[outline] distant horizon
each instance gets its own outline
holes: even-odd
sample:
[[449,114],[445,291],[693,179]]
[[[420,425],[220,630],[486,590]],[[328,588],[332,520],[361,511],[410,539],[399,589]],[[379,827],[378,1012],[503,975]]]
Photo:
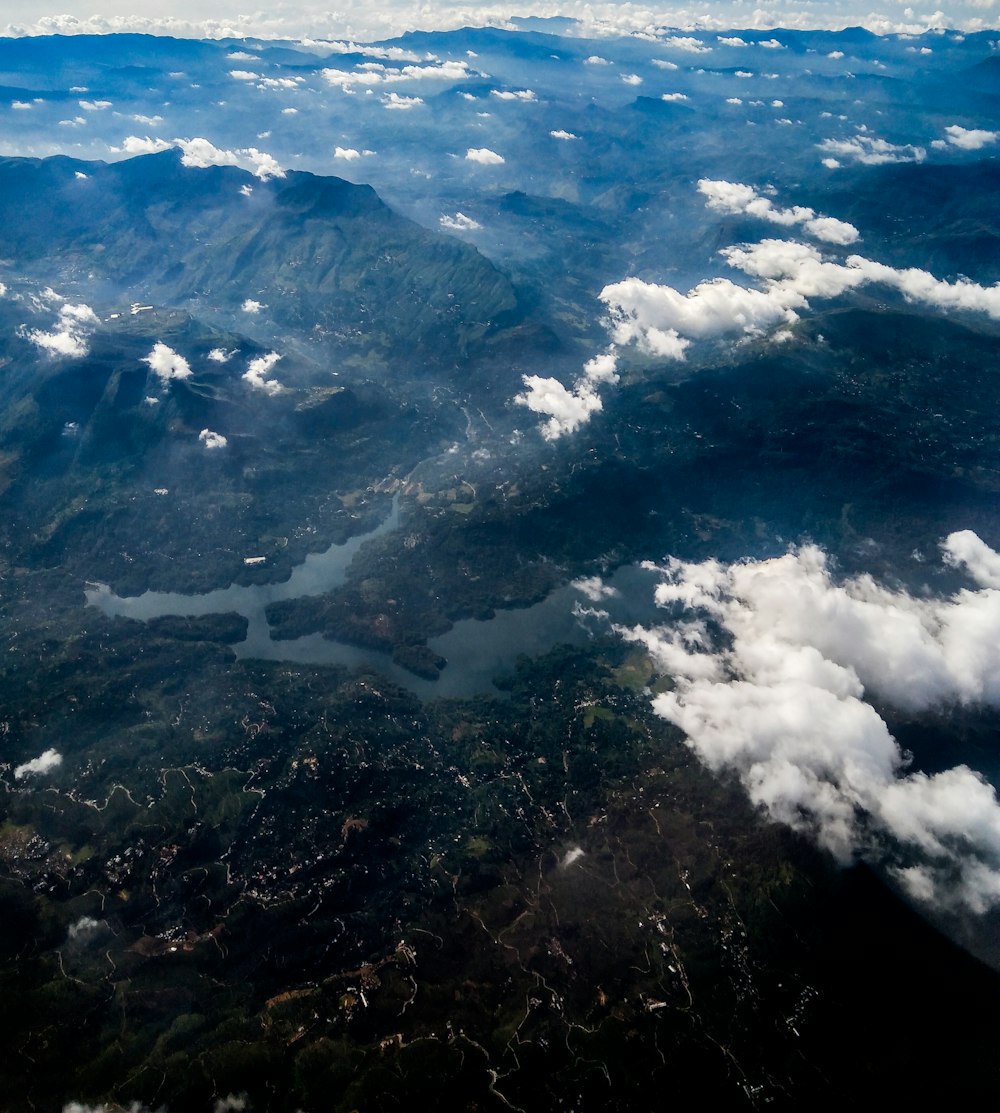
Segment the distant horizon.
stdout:
[[629,2],[588,3],[583,0],[528,0],[514,9],[489,3],[414,3],[409,0],[393,0],[375,10],[331,11],[318,4],[279,3],[267,11],[247,11],[235,0],[214,0],[209,4],[186,0],[170,3],[167,14],[143,0],[108,0],[97,7],[87,0],[27,0],[18,7],[20,19],[0,24],[2,37],[93,34],[142,33],[182,38],[213,39],[246,38],[330,41],[353,40],[365,42],[395,37],[410,31],[445,31],[464,26],[494,26],[520,30],[537,21],[566,22],[553,32],[583,37],[630,35],[652,38],[665,31],[787,30],[838,30],[858,26],[878,34],[973,33],[998,29],[1000,0],[971,0],[928,11],[906,5],[906,0],[884,0],[879,11],[849,0],[834,4],[809,0],[790,0],[763,8],[743,0],[730,0],[697,10],[681,6],[651,7]]

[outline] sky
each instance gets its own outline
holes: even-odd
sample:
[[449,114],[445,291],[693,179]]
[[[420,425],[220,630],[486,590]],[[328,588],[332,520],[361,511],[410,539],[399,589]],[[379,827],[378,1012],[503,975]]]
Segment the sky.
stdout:
[[916,32],[940,26],[969,31],[995,28],[1000,18],[1000,0],[964,0],[943,5],[914,5],[903,0],[786,0],[760,5],[750,0],[730,0],[703,5],[647,5],[639,3],[589,3],[584,0],[526,0],[517,4],[415,3],[404,0],[385,0],[378,4],[346,6],[338,10],[323,2],[277,3],[256,9],[237,0],[173,0],[167,5],[151,0],[21,0],[15,5],[8,0],[0,9],[0,29],[5,35],[137,31],[190,37],[351,38],[367,41],[396,36],[408,30],[448,29],[466,25],[503,24],[513,16],[567,16],[579,20],[581,34],[655,33],[658,28],[709,29],[793,27],[838,29],[859,24],[880,33],[903,31]]

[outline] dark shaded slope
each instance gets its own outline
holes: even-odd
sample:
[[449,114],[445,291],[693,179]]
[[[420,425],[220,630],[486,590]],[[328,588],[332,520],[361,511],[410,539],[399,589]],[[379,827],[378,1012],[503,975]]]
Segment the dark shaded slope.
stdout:
[[0,160],[0,254],[18,268],[47,281],[76,282],[83,290],[194,308],[207,317],[234,313],[248,297],[266,305],[260,324],[301,330],[312,339],[360,350],[368,357],[403,351],[427,363],[449,365],[521,319],[511,282],[473,248],[416,225],[390,210],[370,187],[293,171],[285,177],[260,182],[236,167],[186,168],[176,150],[113,164],[83,163],[65,158]]
[[864,252],[891,264],[926,268],[941,278],[961,273],[981,282],[1000,281],[1000,161],[989,158],[949,165],[896,164],[856,171],[847,189],[827,197],[823,203],[859,228],[865,240]]

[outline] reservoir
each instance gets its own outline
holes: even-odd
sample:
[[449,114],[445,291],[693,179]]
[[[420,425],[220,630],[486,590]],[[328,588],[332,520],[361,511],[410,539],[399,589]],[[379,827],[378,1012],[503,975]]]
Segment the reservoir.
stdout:
[[398,493],[388,516],[376,528],[317,554],[309,554],[284,583],[245,586],[235,585],[201,594],[149,591],[135,597],[120,597],[104,585],[91,585],[85,589],[86,602],[108,614],[144,621],[163,616],[198,616],[235,612],[248,619],[247,639],[233,647],[237,657],[374,669],[424,699],[496,693],[492,679],[512,669],[519,655],[535,656],[560,643],[581,644],[609,631],[610,624],[652,623],[657,619],[652,592],[658,576],[636,565],[625,565],[604,583],[596,603],[592,597],[598,593],[591,581],[575,581],[551,592],[544,600],[525,608],[497,611],[493,619],[457,621],[449,631],[428,641],[430,649],[448,660],[437,681],[424,680],[397,665],[389,655],[314,634],[290,640],[273,639],[266,618],[266,606],[277,601],[324,594],[345,583],[349,567],[363,544],[396,530],[399,522]]

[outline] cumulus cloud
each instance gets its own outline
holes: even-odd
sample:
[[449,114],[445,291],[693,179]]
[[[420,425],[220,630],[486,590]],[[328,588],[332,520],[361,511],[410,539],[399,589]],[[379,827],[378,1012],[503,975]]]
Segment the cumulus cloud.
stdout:
[[525,406],[533,412],[548,416],[549,420],[541,427],[543,437],[547,440],[554,440],[577,429],[603,408],[602,400],[587,382],[579,380],[572,390],[565,387],[558,379],[533,375],[527,375],[522,378],[527,391],[514,397],[514,403]]
[[47,774],[60,765],[63,760],[62,755],[53,748],[49,748],[36,758],[15,767],[14,776],[16,780],[21,780],[28,776],[41,775]]
[[122,151],[130,155],[141,155],[157,153],[171,148],[173,144],[159,138],[154,139],[149,137],[128,136],[124,139],[120,148],[110,148],[114,152]]
[[853,244],[859,237],[858,230],[851,224],[826,216],[818,216],[812,208],[798,206],[783,208],[776,207],[773,202],[749,185],[718,180],[700,179],[697,184],[698,189],[706,198],[707,208],[726,214],[745,214],[757,217],[766,221],[787,227],[799,225],[809,234],[824,241],[841,245]]
[[519,90],[494,90],[490,91],[492,96],[505,101],[517,101],[532,102],[537,101],[537,97],[533,90],[529,89]]
[[353,148],[347,148],[336,146],[333,158],[346,161],[355,161],[365,157],[369,157],[375,154],[374,150],[366,149],[360,150]]
[[[467,62],[448,60],[391,67],[379,62],[361,62],[352,70],[344,70],[337,68],[326,68],[320,71],[327,84],[351,94],[356,86],[369,87],[379,85],[428,80],[455,82],[468,78],[471,71]],[[371,55],[367,48],[365,53]]]
[[105,925],[103,922],[88,916],[82,916],[68,927],[68,938],[69,942],[85,943],[98,934]]
[[260,390],[269,395],[274,395],[282,391],[283,387],[277,380],[268,378],[275,364],[282,358],[280,354],[275,352],[271,352],[265,355],[252,359],[249,363],[246,371],[242,377],[253,389]]
[[597,391],[598,385],[618,383],[616,355],[612,350],[588,361],[570,389],[555,378],[532,375],[522,376],[526,391],[514,398],[515,404],[525,406],[533,412],[547,416],[549,420],[540,427],[545,440],[553,440],[575,431],[590,420],[593,415],[603,409],[603,403]]
[[1000,284],[984,286],[963,278],[953,282],[938,279],[926,271],[916,268],[897,269],[857,255],[849,256],[843,264],[825,260],[813,246],[785,241],[766,240],[757,244],[724,249],[722,253],[731,265],[751,275],[768,279],[770,294],[790,298],[789,304],[803,304],[799,298],[836,296],[852,288],[875,283],[895,288],[906,300],[941,310],[964,310],[984,313],[995,319],[1000,319]]
[[878,137],[866,135],[858,135],[845,140],[826,139],[817,145],[820,150],[830,155],[846,158],[865,165],[877,165],[893,163],[920,162],[926,158],[926,151],[923,147],[905,144],[894,144]]
[[142,359],[160,379],[165,384],[175,379],[185,379],[191,377],[192,371],[187,359],[162,342],[157,341],[149,355]]
[[[85,356],[89,350],[88,343],[94,329],[100,323],[96,313],[86,304],[72,304],[67,302],[60,307],[55,328],[49,331],[39,329],[29,330],[22,330],[22,334],[32,343],[50,354],[78,358]],[[46,301],[61,300],[51,291],[46,291]]]
[[483,226],[478,222],[459,211],[452,216],[442,214],[439,222],[442,227],[448,230],[455,231],[474,231],[479,229]]
[[951,125],[944,128],[947,139],[935,141],[931,146],[940,147],[946,147],[951,146],[963,150],[979,150],[988,145],[995,143],[1000,136],[1000,132],[977,129],[966,129],[958,125]]
[[[689,745],[710,769],[735,771],[752,800],[774,818],[808,834],[844,862],[858,855],[879,858],[886,853],[897,877],[915,898],[982,911],[1000,901],[1000,809],[993,788],[963,764],[934,775],[907,771],[907,760],[868,698],[868,694],[910,713],[953,702],[1000,704],[1000,591],[990,585],[939,599],[890,590],[864,575],[836,583],[821,549],[809,544],[775,559],[726,565],[714,560],[693,564],[670,558],[662,568],[655,600],[672,618],[658,627],[615,627],[620,636],[642,645],[675,682],[674,690],[655,696],[653,709],[686,733]],[[988,583],[1000,582],[1000,556],[971,532],[951,535],[942,545],[949,560],[977,570]]]
[[244,1092],[238,1095],[230,1093],[224,1098],[220,1098],[215,1101],[212,1113],[242,1113],[249,1109],[248,1098]]
[[667,102],[678,102],[685,101],[689,99],[687,95],[679,92],[674,92],[670,93],[661,94],[661,100]]
[[253,299],[248,298],[241,304],[241,311],[251,315],[255,315],[259,313],[265,308],[264,304]]
[[562,129],[558,129],[556,130],[551,130],[549,134],[551,137],[562,140],[572,140],[580,138],[575,134]]
[[599,296],[609,310],[613,341],[619,345],[634,343],[647,354],[682,361],[692,340],[739,334],[760,334],[777,324],[790,323],[796,319],[790,296],[743,287],[723,278],[701,282],[685,295],[669,286],[648,283],[636,277],[604,287]]
[[228,444],[228,440],[224,435],[206,428],[199,432],[199,440],[207,450],[215,450],[223,448]]
[[620,595],[618,589],[604,582],[602,578],[597,576],[579,578],[571,582],[570,586],[581,593],[593,604]]
[[620,79],[625,83],[629,85],[636,86],[643,83],[643,79],[638,74],[632,73],[620,75]]
[[388,60],[408,62],[431,62],[438,61],[438,57],[428,52],[422,55],[404,48],[379,46],[351,41],[323,42],[324,49],[333,54],[362,54],[367,57]]
[[221,363],[226,363],[236,352],[235,348],[232,352],[227,352],[220,348],[214,348],[208,352],[207,357],[210,361]]
[[[683,360],[692,340],[761,335],[776,326],[793,323],[813,299],[835,297],[868,284],[881,284],[897,291],[908,301],[939,310],[980,312],[1000,320],[1000,283],[987,287],[963,278],[951,283],[918,268],[894,268],[856,254],[842,261],[825,258],[816,247],[795,241],[767,240],[725,248],[720,253],[730,265],[762,283],[762,288],[743,287],[723,277],[701,282],[685,294],[669,286],[650,283],[634,277],[606,286],[599,296],[608,308],[611,337],[616,345],[636,344],[640,351],[662,358]],[[726,211],[750,212],[779,223],[798,221],[811,233],[833,240],[848,238],[850,227],[832,218],[815,216],[810,209],[779,210],[749,187],[733,183],[705,182],[709,203]]]
[[472,161],[484,165],[500,165],[505,163],[505,159],[497,153],[487,148],[469,148],[465,156],[466,160]]
[[234,150],[220,149],[205,138],[197,137],[192,139],[176,139],[172,142],[183,151],[181,162],[184,166],[201,169],[213,166],[237,166],[249,169],[252,173],[263,181],[273,177],[282,178],[286,173],[272,156],[253,147]]
[[425,103],[422,98],[413,96],[403,96],[394,92],[390,92],[382,97],[382,103],[385,108],[389,110],[410,110],[417,106]]
[[700,40],[694,37],[686,36],[674,36],[663,39],[663,45],[684,52],[698,54],[707,53],[712,49]]

